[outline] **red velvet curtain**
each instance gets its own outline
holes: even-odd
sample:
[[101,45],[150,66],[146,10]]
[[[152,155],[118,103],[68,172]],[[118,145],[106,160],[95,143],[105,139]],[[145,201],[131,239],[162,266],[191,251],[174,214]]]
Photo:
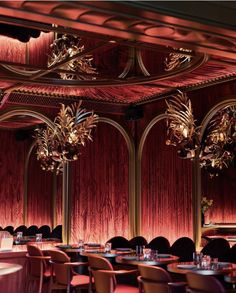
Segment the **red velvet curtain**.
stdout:
[[38,38],[31,38],[29,42],[28,43],[28,51],[29,55],[28,56],[28,60],[29,64],[32,64],[45,67],[47,64],[48,56],[49,52],[50,44],[52,44],[54,37],[54,32],[48,33],[41,32],[40,37]]
[[23,224],[23,197],[24,191],[23,187],[24,177],[24,164],[27,151],[29,146],[28,141],[17,141],[15,137],[15,133],[11,131],[0,130],[1,151],[0,154],[0,226],[4,227],[8,225],[12,225],[15,227]]
[[3,36],[0,36],[1,45],[0,56],[0,60],[12,62],[21,63],[25,63],[26,61],[25,57],[26,49],[26,44],[19,41],[18,40]]
[[86,147],[81,149],[82,154],[77,162],[71,164],[72,168],[71,193],[72,191],[72,213],[71,218],[72,234],[72,241],[75,242],[79,239],[84,239],[85,241],[103,243],[111,237],[119,235],[129,237],[129,230],[128,211],[129,207],[128,192],[128,153],[127,146],[123,137],[119,131],[112,126],[105,123],[99,123],[94,135],[94,141],[87,143]]
[[165,145],[166,135],[166,127],[163,120],[153,126],[148,135],[145,142],[142,157],[142,165],[141,190],[142,194],[141,203],[142,207],[141,222],[141,234],[146,237],[149,241],[156,236],[164,236],[172,243],[178,238],[184,236],[193,237],[192,218],[192,178],[191,174],[192,170],[190,160],[184,160],[177,157],[177,148]]
[[52,226],[52,218],[53,212],[52,208],[53,184],[53,174],[50,172],[43,171],[40,166],[39,162],[36,158],[35,150],[31,153],[28,169],[28,192],[27,207],[28,211],[27,216],[27,225],[36,225],[40,226],[43,225],[47,225]]

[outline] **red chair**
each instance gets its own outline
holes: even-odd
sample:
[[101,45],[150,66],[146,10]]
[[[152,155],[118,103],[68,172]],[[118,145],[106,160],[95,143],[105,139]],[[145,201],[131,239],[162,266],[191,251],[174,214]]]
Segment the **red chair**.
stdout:
[[49,293],[53,290],[59,290],[66,289],[68,293],[70,292],[70,289],[78,289],[79,291],[83,289],[87,289],[87,290],[91,288],[90,277],[86,275],[81,275],[76,273],[73,268],[80,266],[88,265],[88,263],[82,262],[70,262],[70,258],[63,251],[57,250],[50,250],[49,253],[51,257],[50,261],[52,265],[52,275]]
[[94,278],[96,293],[138,293],[138,288],[134,286],[126,284],[118,284],[116,280],[116,275],[121,275],[126,274],[137,273],[137,270],[113,270],[113,268],[110,262],[106,259],[102,257],[93,255],[89,255],[88,257],[89,267],[91,274]]
[[184,282],[174,282],[173,284],[171,277],[167,271],[162,268],[154,266],[144,265],[139,265],[138,268],[139,268],[140,276],[138,277],[139,285],[139,292],[151,293],[155,292],[162,293],[185,293],[187,284]]
[[27,245],[27,249],[28,253],[27,252],[26,256],[28,260],[28,274],[26,282],[26,287],[25,292],[31,292],[31,290],[29,291],[31,281],[32,282],[39,282],[39,288],[38,292],[41,293],[42,291],[43,284],[44,280],[46,282],[50,280],[51,273],[50,271],[50,267],[48,261],[50,260],[50,256],[44,256],[43,253],[37,246],[33,245]]
[[216,278],[212,276],[208,276],[199,274],[193,272],[189,272],[186,276],[187,277],[188,287],[190,293],[225,293],[225,290],[222,284]]

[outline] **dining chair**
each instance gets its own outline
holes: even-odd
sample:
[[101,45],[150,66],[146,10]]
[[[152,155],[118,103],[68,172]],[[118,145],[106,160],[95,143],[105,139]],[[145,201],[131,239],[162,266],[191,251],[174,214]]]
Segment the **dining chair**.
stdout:
[[14,227],[10,225],[8,226],[6,226],[3,230],[3,231],[7,231],[8,232],[12,235],[14,234]]
[[17,234],[17,232],[22,232],[24,237],[26,235],[27,227],[25,225],[21,225],[19,226],[14,230],[14,234]]
[[162,236],[158,236],[151,240],[147,246],[149,248],[150,248],[154,250],[158,250],[158,253],[170,253],[170,244],[167,238],[166,238]]
[[235,244],[230,248],[229,257],[229,261],[233,263],[236,263],[236,244]]
[[41,293],[42,291],[43,286],[43,282],[46,282],[50,280],[51,273],[49,264],[50,256],[45,256],[41,250],[35,245],[28,244],[27,247],[27,255],[26,253],[27,261],[27,272],[28,272],[27,276],[25,292],[32,292],[32,290],[29,291],[30,287],[30,283],[37,282],[39,282],[38,293]]
[[138,267],[140,274],[138,278],[139,284],[139,293],[151,293],[155,292],[162,293],[185,293],[186,291],[186,286],[187,286],[186,282],[172,282],[172,279],[169,273],[161,267],[146,265],[141,264]]
[[203,254],[204,255],[209,255],[213,258],[218,258],[220,262],[221,261],[227,261],[229,260],[230,252],[230,247],[229,243],[226,239],[222,238],[216,238],[209,242],[201,251]]
[[32,225],[28,227],[26,231],[26,236],[35,236],[36,235],[38,230],[38,226],[34,225]]
[[195,251],[195,245],[193,241],[193,240],[188,237],[182,237],[180,238],[179,238],[174,242],[170,248],[170,252],[171,254],[179,257],[179,260],[180,262],[191,261],[193,260],[193,254]]
[[188,292],[193,293],[225,293],[225,290],[223,286],[220,282],[220,281],[215,278],[216,277],[204,275],[193,272],[190,272],[186,274],[186,275],[188,286]]
[[47,225],[43,225],[38,229],[37,234],[42,234],[42,238],[50,238],[51,234],[51,230],[49,226]]
[[142,236],[135,236],[137,237],[133,237],[133,238],[129,240],[130,249],[131,247],[134,251],[136,248],[136,246],[146,246],[148,243],[146,239]]
[[58,250],[49,250],[48,252],[51,257],[50,261],[52,265],[50,288],[49,292],[52,292],[52,290],[59,290],[66,289],[68,293],[76,289],[77,289],[80,293],[82,289],[91,290],[92,284],[90,284],[90,277],[86,275],[78,274],[73,269],[82,266],[86,266],[89,264],[86,262],[71,262],[68,255],[62,251]]
[[121,236],[117,236],[110,238],[107,242],[107,243],[111,243],[112,247],[112,249],[121,248],[130,248],[130,244],[128,240],[125,237]]
[[90,278],[93,277],[95,283],[96,293],[137,293],[139,292],[137,287],[127,284],[125,284],[117,283],[116,276],[118,275],[122,275],[135,274],[139,271],[135,270],[114,270],[112,264],[106,259],[100,256],[90,255],[88,255],[88,259],[90,275]]
[[55,238],[61,240],[62,240],[62,225],[57,225],[57,226],[53,228],[50,236],[51,238]]

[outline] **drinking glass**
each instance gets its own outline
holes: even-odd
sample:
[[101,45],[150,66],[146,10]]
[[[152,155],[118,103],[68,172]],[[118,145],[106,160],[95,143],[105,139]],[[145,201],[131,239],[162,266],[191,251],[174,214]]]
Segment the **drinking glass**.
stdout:
[[106,253],[110,253],[111,252],[112,244],[113,243],[107,242],[104,247],[104,252]]
[[156,260],[158,259],[158,250],[151,250],[151,259]]
[[144,260],[150,260],[151,258],[151,249],[149,248],[143,248],[143,252]]
[[199,267],[201,266],[201,262],[202,260],[203,254],[198,252],[193,252],[193,263]]
[[211,257],[208,255],[204,255],[201,262],[201,268],[206,269],[210,269],[211,267]]
[[42,234],[40,233],[41,234],[36,234],[36,240],[34,241],[38,242],[42,242]]
[[218,268],[218,258],[213,258],[212,257],[211,266],[213,270],[217,270]]
[[143,246],[141,246],[137,245],[136,248],[136,256],[140,257],[141,256],[143,255]]
[[15,243],[18,244],[20,243],[23,237],[23,232],[17,232]]
[[84,242],[81,238],[78,242],[78,249],[83,250],[84,250]]

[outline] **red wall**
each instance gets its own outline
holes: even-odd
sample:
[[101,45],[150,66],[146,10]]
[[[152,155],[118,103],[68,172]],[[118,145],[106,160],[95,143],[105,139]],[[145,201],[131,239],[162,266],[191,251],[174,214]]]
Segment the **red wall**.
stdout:
[[162,120],[154,125],[147,137],[144,147],[142,159],[142,177],[141,181],[142,191],[142,211],[141,224],[142,230],[141,234],[146,236],[148,240],[160,235],[166,237],[172,243],[179,237],[184,236],[193,237],[192,224],[192,175],[191,162],[188,160],[183,160],[177,157],[176,148],[165,145],[166,136],[165,125],[165,121]]
[[129,208],[128,187],[128,150],[124,139],[119,131],[112,126],[105,123],[99,123],[94,135],[94,142],[89,142],[85,148],[82,148],[82,154],[77,162],[72,164],[71,192],[72,194],[72,213],[71,217],[72,229],[72,240],[76,242],[79,238],[92,242],[103,242],[116,235],[129,236],[129,229],[128,212]]
[[27,151],[29,145],[27,141],[17,141],[15,138],[14,132],[1,130],[0,133],[1,148],[0,149],[0,226],[3,227],[10,225],[16,226],[23,223],[23,202],[24,184],[23,186],[24,178],[24,164]]
[[[90,241],[96,241],[103,242],[115,235],[122,235],[129,238],[129,221],[128,214],[130,205],[128,195],[128,151],[126,143],[120,132],[114,127],[105,123],[99,123],[94,135],[94,142],[88,143],[86,147],[81,150],[82,154],[77,162],[71,163],[72,225],[72,240],[76,242],[80,238]],[[142,210],[140,215],[141,233],[149,239],[159,235],[165,236],[172,242],[180,236],[187,236],[192,237],[192,188],[191,161],[178,158],[175,147],[165,146],[166,130],[164,121],[160,121],[152,128],[147,137],[144,146],[141,163],[141,204]],[[32,140],[16,141],[13,131],[1,130],[0,135],[1,144],[0,159],[0,226],[12,225],[17,226],[23,223],[24,167],[26,155]],[[28,225],[33,224],[40,225],[47,224],[52,225],[52,174],[41,170],[33,153],[30,158],[28,178]],[[236,222],[235,211],[236,206],[235,193],[235,168],[224,171],[220,177],[211,180],[206,172],[202,172],[202,194],[215,200],[210,216],[213,222]],[[130,131],[134,140],[138,144],[144,130],[152,119],[165,111],[165,103],[163,100],[144,106],[144,117],[137,121],[125,121],[122,115],[109,114],[109,117],[114,119]],[[215,91],[203,90],[189,94],[192,101],[195,116],[199,123],[214,104],[224,98],[224,90],[220,88],[218,97]],[[57,188],[55,224],[61,224],[61,178],[59,175]],[[225,94],[233,93],[235,89],[233,85],[228,84],[225,88]]]

